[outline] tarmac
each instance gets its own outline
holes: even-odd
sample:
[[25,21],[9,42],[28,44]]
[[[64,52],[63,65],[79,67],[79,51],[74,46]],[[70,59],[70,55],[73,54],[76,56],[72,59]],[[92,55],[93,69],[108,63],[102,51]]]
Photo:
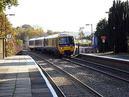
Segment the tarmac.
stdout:
[[30,56],[26,55],[15,55],[17,56],[8,57],[3,60],[0,60],[0,97],[57,97],[52,92],[53,90],[48,86],[49,82],[47,83],[45,79],[39,70],[39,69],[34,61]]

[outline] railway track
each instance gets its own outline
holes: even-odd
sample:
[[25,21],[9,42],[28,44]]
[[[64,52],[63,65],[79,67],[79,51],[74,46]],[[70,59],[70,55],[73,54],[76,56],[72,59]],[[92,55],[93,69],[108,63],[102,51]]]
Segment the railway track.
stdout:
[[[32,54],[31,52],[31,56],[35,59],[39,66],[43,71],[49,78],[49,80],[50,78],[53,84],[54,83],[57,81],[53,82],[55,81],[51,79],[53,79],[55,78],[50,77],[54,75],[51,74],[46,72],[48,71],[43,69],[48,67],[43,67],[44,62],[45,62],[49,63],[47,64],[49,67],[50,68],[55,71],[56,71],[56,75],[58,72],[58,76],[62,76],[63,77],[62,79],[68,80],[71,85],[68,86],[70,87],[64,88],[66,87],[62,87],[58,85],[54,84],[55,87],[56,85],[56,89],[59,93],[59,95],[63,95],[58,97],[71,97],[75,96],[82,97],[105,97],[103,96],[95,90],[78,79],[66,71],[61,69],[61,68],[56,65],[48,60],[43,58],[43,57],[38,54],[39,55],[35,54]],[[40,58],[40,62],[39,60]],[[42,61],[43,59],[43,63]],[[62,74],[63,72],[63,76]],[[80,90],[80,94],[79,92]],[[74,90],[71,90],[72,89]],[[66,92],[67,91],[69,92]]]
[[71,59],[67,58],[64,58],[64,60],[69,61],[76,64],[85,68],[88,68],[96,71],[107,75],[111,77],[114,77],[115,78],[129,83],[129,72],[124,70],[119,69],[108,66],[106,66],[102,64],[91,61],[84,60],[79,58],[69,58]]
[[115,68],[125,71],[127,71],[128,73],[129,69],[129,62],[126,61],[128,60],[122,61],[120,60],[122,59],[117,60],[119,59],[109,58],[108,58],[100,56],[96,56],[92,55],[94,56],[90,55],[81,55],[83,54],[80,55],[77,57],[76,58],[82,59],[88,62],[92,62],[105,65],[106,66],[113,67],[111,68]]
[[[51,62],[52,64],[56,64],[54,65],[60,68],[58,69],[61,69],[67,72],[74,77],[90,87],[92,89],[96,91],[100,94],[101,97],[128,97],[129,95],[128,93],[129,87],[128,88],[129,84],[128,83],[122,80],[122,81],[119,80],[115,78],[110,76],[110,77],[100,72],[93,70],[94,69],[85,68],[74,63],[74,64],[71,62],[65,61],[61,59],[53,59],[55,58],[48,56],[50,57],[46,57],[45,55],[45,60],[46,58],[50,63],[49,62],[49,66]],[[92,96],[86,96],[82,95],[80,96],[79,94],[79,97],[94,97],[95,94],[88,90],[83,87],[83,90],[82,87],[81,85],[76,82],[71,81],[73,82],[70,83],[76,83],[76,85],[78,84],[78,86],[73,86],[76,87],[74,88],[79,87],[81,86],[81,90],[80,88],[78,91],[82,90],[86,92],[86,94],[92,94]],[[64,93],[65,89],[67,91],[69,91],[65,88],[60,87],[60,85],[57,85],[61,90],[65,95],[65,96],[67,95],[67,97],[72,97],[74,96],[69,96],[69,94],[65,93]],[[47,70],[48,69],[44,70],[50,73],[49,74],[55,81],[56,82],[55,78],[55,74],[53,78],[50,72],[51,70]],[[37,54],[36,57],[37,59],[38,57],[38,56],[43,58],[44,57],[44,55],[42,56],[41,54]],[[41,63],[40,65],[44,66],[42,64],[43,59],[38,60],[37,62]],[[59,71],[61,70],[53,69],[52,70],[53,71]],[[71,92],[72,92],[72,89],[68,90]],[[69,81],[69,76],[67,80]],[[48,67],[44,67],[42,68],[46,68]],[[34,53],[33,53],[34,55],[36,54]],[[82,94],[84,93],[82,92],[81,92]],[[97,97],[99,96],[97,95],[96,95]],[[52,67],[55,68],[57,67]],[[60,76],[62,75],[57,75]],[[73,80],[72,78],[71,80]],[[66,83],[65,81],[64,83]]]

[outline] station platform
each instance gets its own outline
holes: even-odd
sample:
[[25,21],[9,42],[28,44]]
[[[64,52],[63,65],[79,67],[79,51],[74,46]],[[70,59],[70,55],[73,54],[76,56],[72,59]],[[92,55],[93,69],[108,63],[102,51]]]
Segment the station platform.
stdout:
[[115,61],[119,60],[117,61],[122,61],[129,62],[129,54],[127,53],[113,54],[112,52],[109,52],[105,53],[79,53],[82,55],[86,55],[90,56],[103,58],[117,60]]
[[42,73],[41,75],[41,70],[39,70],[39,68],[35,62],[30,56],[24,55],[18,55],[16,56],[8,57],[3,60],[0,60],[0,97],[56,97],[56,93],[55,92],[47,79],[48,78],[43,78],[45,77]]

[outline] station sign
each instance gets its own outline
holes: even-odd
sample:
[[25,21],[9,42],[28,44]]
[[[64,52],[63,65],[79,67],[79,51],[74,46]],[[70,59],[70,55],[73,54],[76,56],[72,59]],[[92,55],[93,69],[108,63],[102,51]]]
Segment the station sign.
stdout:
[[106,36],[101,36],[102,43],[105,43],[106,39]]

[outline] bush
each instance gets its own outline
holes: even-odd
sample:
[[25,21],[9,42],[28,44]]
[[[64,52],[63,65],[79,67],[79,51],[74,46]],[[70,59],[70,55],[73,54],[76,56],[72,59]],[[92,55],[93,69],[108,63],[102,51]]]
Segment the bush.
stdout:
[[22,40],[15,40],[17,41],[13,40],[10,40],[6,41],[6,56],[11,56],[16,54],[22,50],[22,46],[23,44]]

